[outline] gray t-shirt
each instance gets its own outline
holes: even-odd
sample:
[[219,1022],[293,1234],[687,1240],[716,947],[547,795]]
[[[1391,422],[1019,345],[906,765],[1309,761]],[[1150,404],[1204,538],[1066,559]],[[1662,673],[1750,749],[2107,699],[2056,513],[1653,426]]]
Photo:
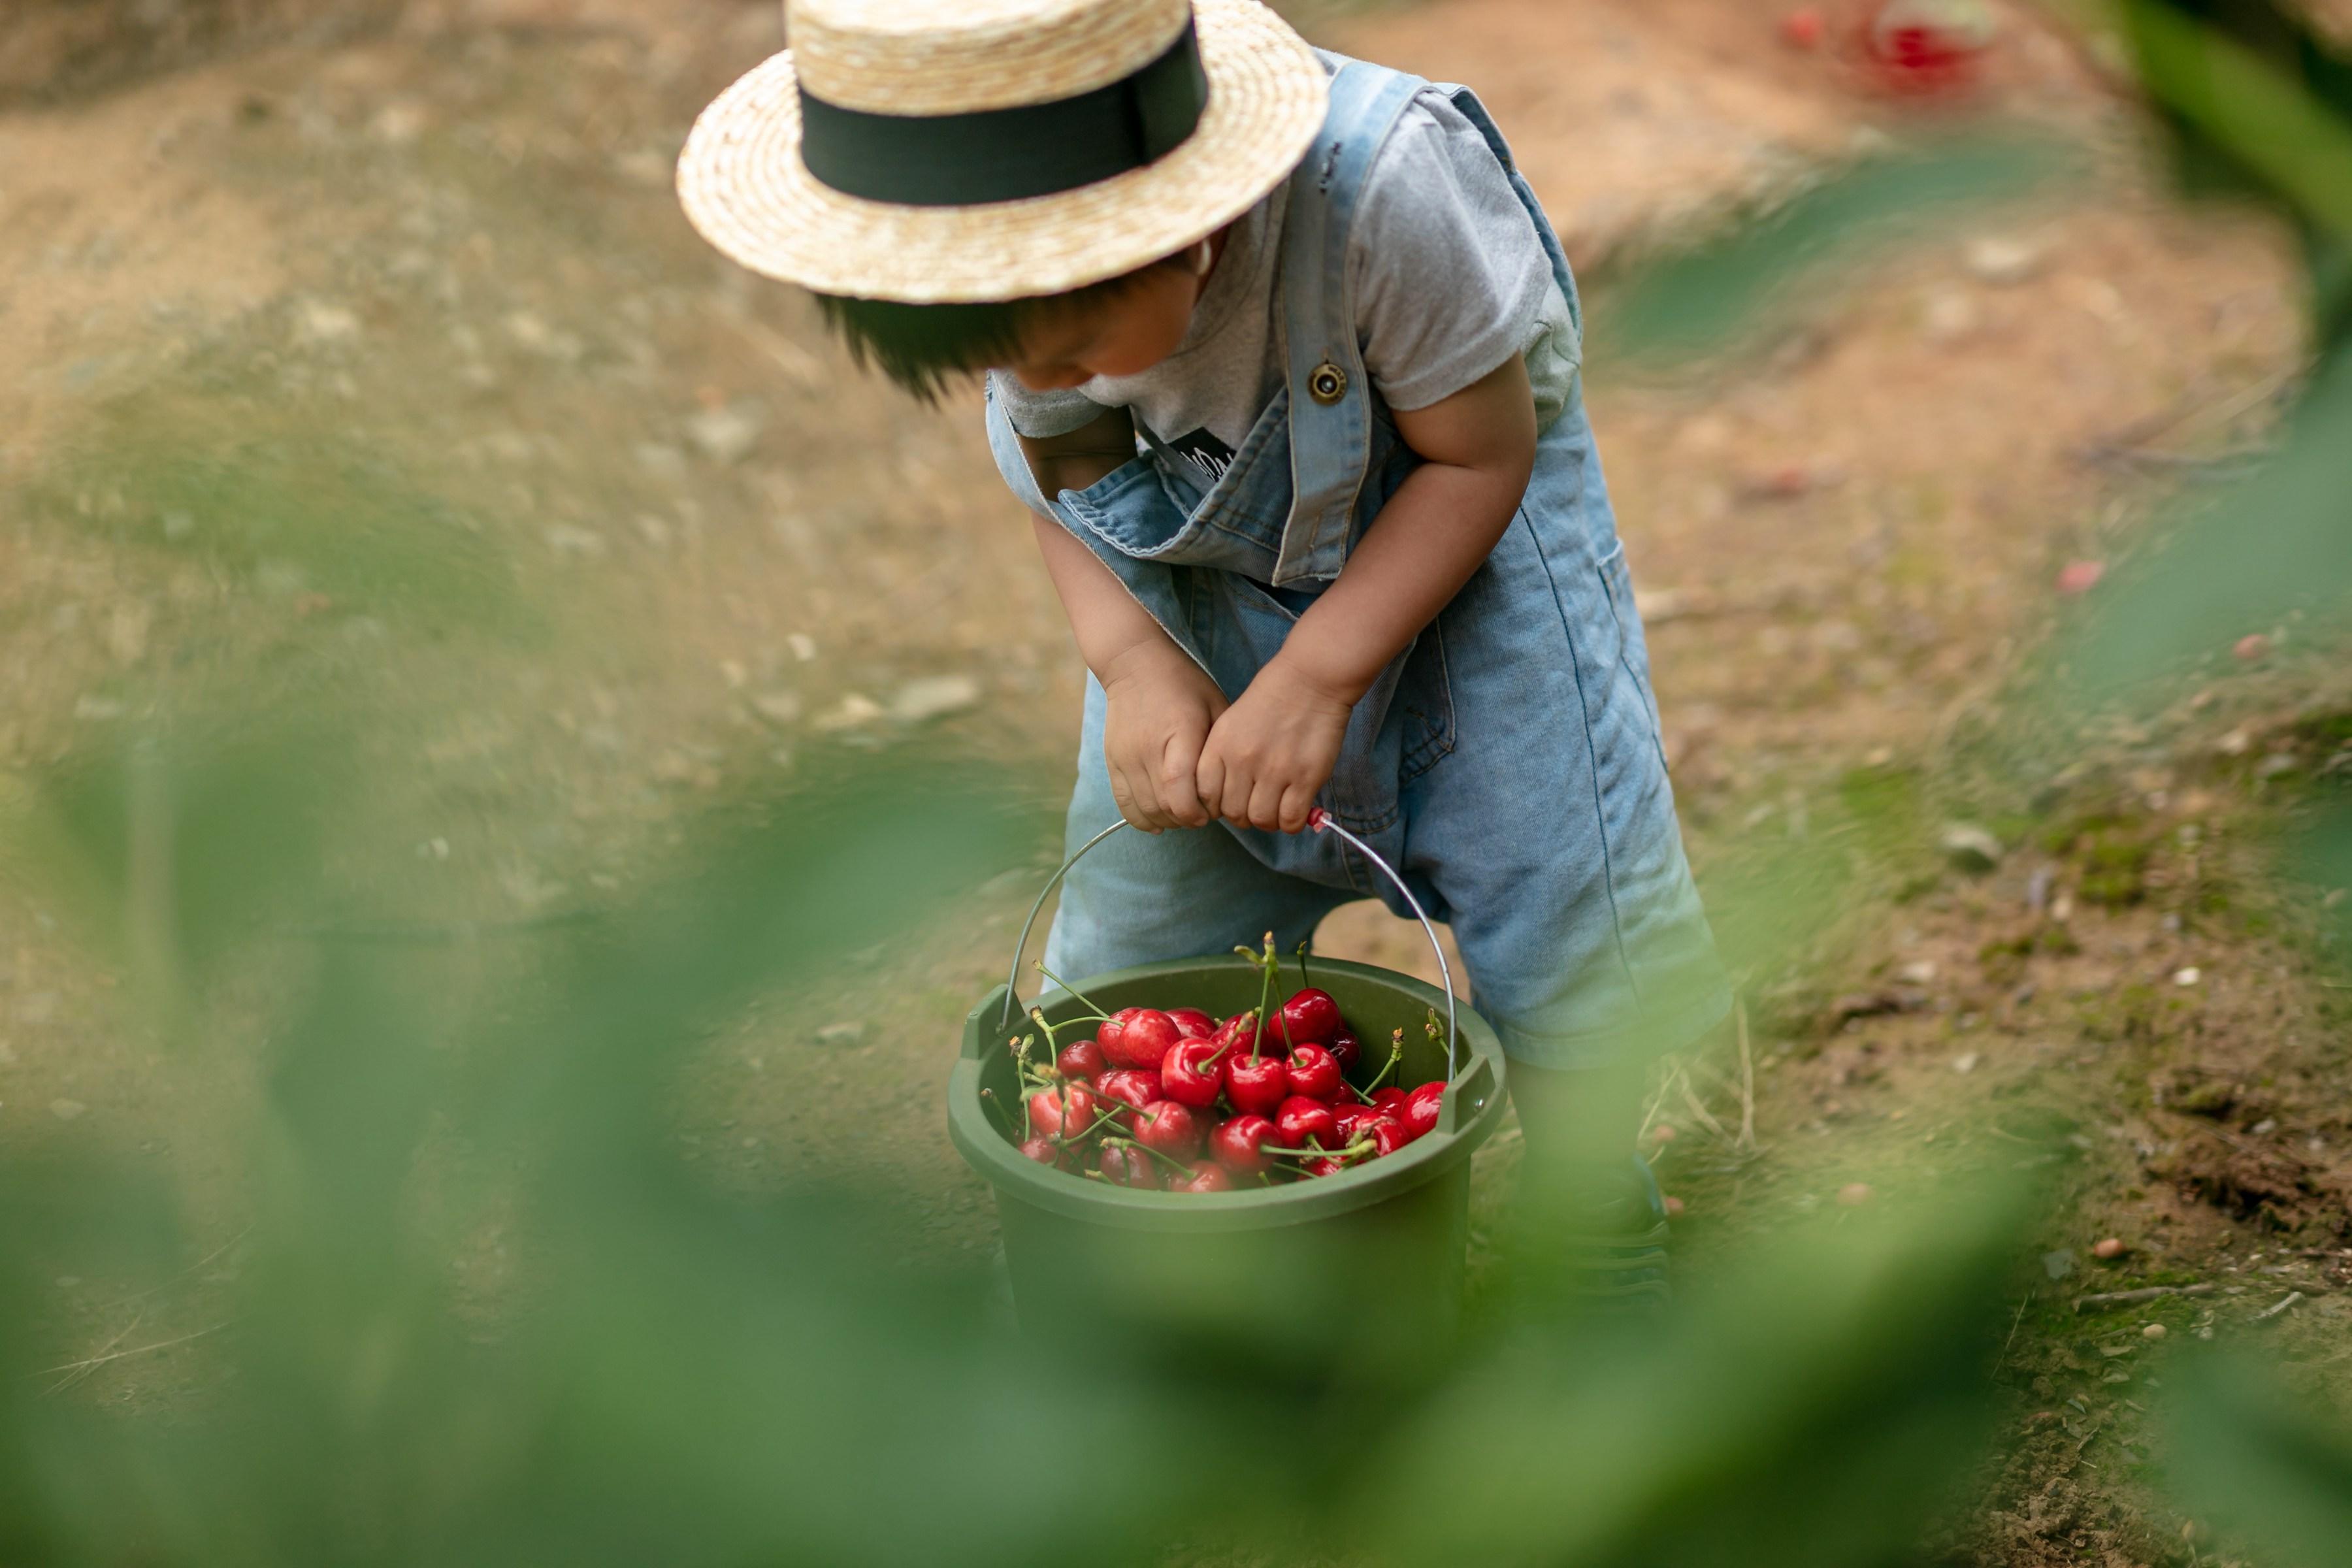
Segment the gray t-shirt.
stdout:
[[[1480,132],[1441,91],[1424,88],[1407,107],[1370,166],[1349,237],[1350,283],[1366,369],[1385,402],[1401,412],[1426,407],[1468,386],[1517,353],[1525,354],[1540,425],[1548,426],[1568,403],[1581,354],[1577,334],[1537,229]],[[1015,430],[1034,439],[1066,433],[1118,405],[1195,467],[1205,483],[1220,478],[1283,380],[1275,294],[1286,183],[1237,221],[1179,349],[1137,376],[1094,378],[1075,390],[1032,393],[1007,373],[993,373],[994,388]]]

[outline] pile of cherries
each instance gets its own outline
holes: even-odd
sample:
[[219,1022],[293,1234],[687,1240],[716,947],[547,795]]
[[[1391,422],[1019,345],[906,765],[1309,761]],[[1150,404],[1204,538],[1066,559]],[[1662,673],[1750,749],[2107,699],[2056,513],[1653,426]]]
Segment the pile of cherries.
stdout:
[[[1436,1128],[1445,1084],[1436,1079],[1409,1090],[1385,1083],[1402,1060],[1402,1029],[1393,1032],[1389,1061],[1363,1089],[1348,1081],[1362,1052],[1331,994],[1307,983],[1276,1009],[1270,1006],[1279,967],[1270,933],[1261,952],[1237,948],[1264,975],[1260,1007],[1219,1021],[1200,1009],[1127,1007],[1107,1015],[1072,990],[1093,1011],[1055,1026],[1032,1010],[1045,1047],[1032,1034],[1010,1041],[1024,1090],[1020,1123],[1007,1128],[1025,1156],[1046,1165],[1122,1186],[1211,1194],[1333,1174],[1396,1151]],[[1434,1041],[1441,1037],[1433,1012],[1425,1026]],[[1091,1037],[1056,1038],[1094,1025]],[[1303,945],[1297,959],[1307,981]]]

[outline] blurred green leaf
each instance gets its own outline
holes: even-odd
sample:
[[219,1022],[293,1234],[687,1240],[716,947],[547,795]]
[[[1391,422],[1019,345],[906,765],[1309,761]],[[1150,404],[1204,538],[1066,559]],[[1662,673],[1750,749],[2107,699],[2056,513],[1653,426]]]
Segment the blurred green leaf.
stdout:
[[2169,1391],[2164,1407],[2171,1456],[2168,1468],[2186,1506],[2230,1535],[2256,1545],[2284,1568],[2334,1568],[2352,1559],[2352,1432],[2340,1411],[2326,1412],[2291,1395],[2277,1372],[2245,1355],[2207,1352],[2186,1356],[2167,1376]]
[[331,723],[286,718],[247,722],[219,717],[160,728],[115,746],[73,753],[32,774],[20,775],[0,825],[0,856],[75,915],[84,939],[161,993],[200,983],[226,954],[250,944],[270,919],[285,921],[318,909],[320,862],[332,821],[351,809],[352,746]]
[[2117,0],[2122,26],[2134,48],[2142,82],[2150,94],[2274,187],[2316,226],[2352,237],[2352,129],[2340,111],[2313,96],[2300,80],[2223,34],[2157,0]]
[[2152,546],[2109,574],[2097,589],[2088,616],[2063,633],[2052,654],[2059,676],[2046,700],[2072,711],[2133,693],[2160,697],[2197,660],[2222,658],[2239,638],[2296,620],[2300,636],[2326,639],[2352,621],[2352,531],[2344,526],[2343,499],[2352,483],[2352,360],[2323,366],[2291,419],[2282,447],[2242,479],[2184,497]]
[[[1036,840],[1046,825],[1000,781],[969,765],[908,761],[828,771],[792,795],[746,805],[710,825],[681,871],[627,919],[562,929],[527,1007],[497,1009],[447,1038],[426,1017],[428,971],[412,950],[333,940],[273,1041],[268,1122],[257,1131],[254,1236],[230,1313],[206,1352],[234,1374],[205,1406],[171,1421],[31,1404],[18,1366],[0,1396],[0,1454],[40,1451],[0,1482],[0,1539],[12,1563],[733,1563],[749,1560],[1015,1563],[1104,1559],[1150,1544],[1147,1462],[1195,1430],[1181,1399],[1164,1402],[1152,1437],[1131,1441],[1136,1381],[1117,1363],[1052,1379],[989,1328],[979,1275],[894,1268],[874,1256],[871,1237],[894,1226],[883,1194],[754,1205],[719,1195],[684,1168],[670,1125],[676,1075],[708,1028],[754,990],[808,976],[851,947],[912,934],[942,906]],[[526,1269],[494,1302],[464,1302],[449,1270],[457,1235],[494,1213]],[[1076,1498],[1041,1490],[1043,1456],[1075,1441],[1099,1487]],[[251,752],[199,771],[231,797],[271,771],[270,754]],[[84,1246],[118,1229],[130,1210],[81,1205],[63,1228]],[[276,916],[294,919],[318,889],[295,868],[269,884]],[[0,1291],[0,1344],[19,1344],[28,1291]],[[38,1192],[19,1165],[0,1173],[0,1193]]]
[[1679,254],[1643,264],[1610,290],[1593,331],[1607,341],[1606,353],[1669,363],[1717,353],[1759,330],[1780,307],[1797,300],[1799,286],[1822,279],[1835,265],[1986,205],[2027,195],[2081,167],[2080,153],[2057,139],[2007,132],[1957,139],[1864,160],[1821,180],[1772,210]]
[[2001,1328],[1999,1303],[2024,1208],[2019,1199],[1980,1191],[1903,1215],[1778,1237],[1765,1260],[1703,1283],[1667,1333],[1648,1339],[1583,1334],[1526,1337],[1465,1378],[1437,1411],[1389,1445],[1375,1474],[1412,1479],[1403,1489],[1384,1479],[1359,1501],[1404,1563],[1749,1568],[1835,1568],[1902,1561],[1988,1436],[1991,1390],[1984,1373]]
[[2315,811],[2311,821],[2288,839],[2284,858],[2289,872],[2333,904],[2322,903],[2327,935],[2339,967],[2352,955],[2352,801],[2337,796]]

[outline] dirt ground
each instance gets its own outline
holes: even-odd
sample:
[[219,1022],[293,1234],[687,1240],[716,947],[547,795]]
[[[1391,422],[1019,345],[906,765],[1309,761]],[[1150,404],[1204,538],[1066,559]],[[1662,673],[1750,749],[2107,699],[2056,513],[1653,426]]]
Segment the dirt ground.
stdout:
[[[0,784],[170,703],[220,691],[348,690],[381,716],[369,742],[399,799],[394,839],[341,847],[352,882],[399,909],[523,921],[626,890],[698,802],[823,749],[943,732],[1063,789],[1081,673],[1017,509],[994,480],[971,400],[922,411],[848,370],[800,301],[720,262],[677,218],[668,171],[694,110],[777,41],[774,7],[490,0],[427,6],[360,36],[231,51],[0,124]],[[2080,737],[2027,779],[2002,773],[1979,739],[2030,652],[2067,613],[2061,566],[2112,558],[2201,457],[2258,437],[2301,356],[2296,281],[2284,237],[2252,215],[2178,210],[2134,161],[2137,119],[2084,52],[2011,13],[1979,102],[2084,135],[2126,173],[1927,234],[1795,300],[1768,343],[1705,374],[1644,382],[1594,363],[1588,387],[1650,634],[1675,779],[1703,881],[1762,848],[1841,853],[1855,793],[1899,793],[1916,816],[1805,964],[1743,976],[1758,1068],[1750,1142],[1730,1065],[1708,1058],[1664,1086],[1651,1142],[1685,1211],[1685,1262],[1859,1180],[1883,1203],[1931,1188],[1953,1143],[2062,1116],[2077,1155],[2003,1374],[2016,1399],[2017,1441],[1955,1536],[1957,1561],[2011,1564],[2187,1563],[2182,1521],[2144,1511],[2134,1367],[2145,1323],[2267,1339],[2340,1387],[2352,1373],[2352,1119],[2341,1092],[2352,1001],[2316,968],[2306,892],[2275,883],[2264,845],[2297,783],[2346,760],[2352,693],[2286,626],[2146,726]],[[1740,0],[1434,0],[1306,15],[1318,42],[1480,89],[1583,267],[1591,269],[1877,142],[1909,113]],[[929,1205],[924,1247],[987,1247],[988,1201],[938,1134],[938,1098],[961,1013],[1000,973],[1046,843],[969,921],[915,952],[873,952],[814,1011],[761,1013],[716,1047],[680,1135],[721,1180],[752,1184],[853,1156],[825,1108],[855,1096]],[[0,1140],[103,1137],[169,1160],[233,1244],[249,1061],[162,1053],[56,910],[0,886]],[[1410,931],[1369,905],[1334,916],[1324,946],[1434,974]],[[60,1280],[61,1350],[85,1352],[130,1331],[95,1289]],[[2194,1279],[2218,1292],[2078,1318],[2079,1293]],[[134,1343],[204,1326],[203,1277],[139,1321]],[[113,1363],[77,1396],[137,1400],[173,1355]],[[1963,811],[2000,840],[1990,867],[1957,868],[1938,836]],[[1482,1159],[1481,1227],[1499,1214],[1513,1152],[1508,1133]],[[336,532],[272,512],[273,484],[327,500]]]

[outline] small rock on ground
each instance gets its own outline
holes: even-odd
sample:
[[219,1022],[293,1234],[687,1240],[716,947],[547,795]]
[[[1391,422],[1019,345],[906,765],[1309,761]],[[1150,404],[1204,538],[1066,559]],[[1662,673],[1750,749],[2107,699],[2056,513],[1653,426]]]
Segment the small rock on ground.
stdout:
[[1948,860],[1962,870],[1976,873],[1990,871],[1998,865],[2005,850],[2000,840],[1984,828],[1970,824],[1956,823],[1948,826],[1939,837],[1938,847]]
[[906,723],[918,723],[972,708],[980,701],[981,690],[978,681],[970,676],[951,675],[919,679],[906,683],[894,695],[889,710],[891,717]]

